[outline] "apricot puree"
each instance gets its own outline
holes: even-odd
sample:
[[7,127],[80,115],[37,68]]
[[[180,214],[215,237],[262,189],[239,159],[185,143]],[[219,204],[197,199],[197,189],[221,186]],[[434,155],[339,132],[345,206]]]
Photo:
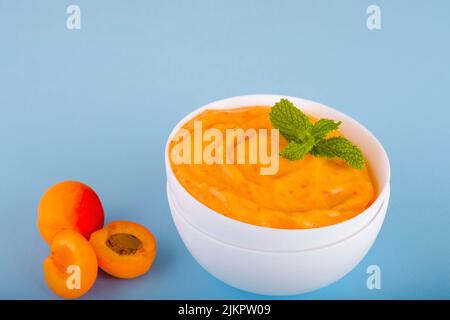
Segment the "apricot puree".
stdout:
[[[261,175],[260,170],[262,165],[259,161],[255,164],[238,164],[234,163],[214,164],[175,164],[171,156],[171,166],[177,179],[191,195],[206,206],[230,218],[255,225],[274,228],[291,229],[313,228],[331,225],[350,219],[365,210],[374,200],[376,196],[375,186],[372,180],[367,164],[363,170],[353,169],[340,159],[325,159],[307,154],[302,160],[290,161],[279,156],[279,169],[274,175]],[[259,106],[222,110],[206,110],[182,126],[193,134],[194,120],[201,120],[203,128],[216,128],[226,135],[225,130],[230,128],[255,129],[272,129],[269,117],[270,107]],[[280,135],[279,150],[283,149],[287,144],[286,140]],[[178,142],[173,140],[169,146],[169,157],[171,151]],[[329,137],[341,134],[338,132],[332,132]],[[209,143],[202,143],[204,148]],[[236,139],[234,146],[238,143]]]

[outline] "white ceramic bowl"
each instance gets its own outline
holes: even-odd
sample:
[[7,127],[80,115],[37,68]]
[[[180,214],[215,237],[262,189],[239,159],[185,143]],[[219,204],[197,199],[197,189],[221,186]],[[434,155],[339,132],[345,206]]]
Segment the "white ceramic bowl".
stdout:
[[[338,111],[318,103],[294,97],[275,95],[248,95],[216,101],[196,110],[185,117],[173,130],[166,145],[165,158],[167,181],[167,193],[172,216],[178,231],[184,243],[193,256],[208,272],[229,285],[255,293],[273,295],[289,295],[315,290],[334,282],[352,270],[366,254],[376,238],[383,222],[388,206],[390,191],[390,167],[387,155],[380,143],[369,131],[356,121]],[[367,158],[378,186],[378,197],[370,207],[352,219],[333,225],[322,228],[290,230],[261,227],[234,220],[212,210],[192,197],[177,180],[171,168],[168,151],[169,143],[180,127],[199,113],[207,109],[223,109],[259,105],[272,105],[282,98],[286,98],[307,113],[317,117],[324,117],[342,121],[341,132],[359,146]]]

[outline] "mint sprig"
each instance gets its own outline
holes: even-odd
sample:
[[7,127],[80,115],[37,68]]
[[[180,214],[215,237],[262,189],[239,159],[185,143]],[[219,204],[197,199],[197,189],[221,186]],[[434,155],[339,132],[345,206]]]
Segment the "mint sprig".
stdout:
[[344,137],[340,136],[327,139],[327,135],[331,132],[338,129],[342,122],[336,122],[332,120],[323,118],[318,120],[314,125],[301,110],[296,107],[287,99],[282,99],[273,106],[269,115],[273,127],[279,130],[282,135],[288,140],[289,144],[280,152],[280,156],[292,161],[303,159],[307,153],[317,156],[328,158],[338,158],[342,159],[351,167],[355,169],[363,169],[365,165],[365,160],[361,150],[350,141]]

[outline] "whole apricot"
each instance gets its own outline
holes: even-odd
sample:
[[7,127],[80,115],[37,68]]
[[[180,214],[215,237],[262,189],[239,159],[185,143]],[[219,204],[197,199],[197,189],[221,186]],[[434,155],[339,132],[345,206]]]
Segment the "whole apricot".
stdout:
[[94,190],[85,184],[75,181],[64,181],[50,187],[41,198],[38,209],[38,225],[41,235],[47,243],[50,243],[57,232],[68,229],[77,231],[87,239],[89,239],[90,235],[95,231],[102,228],[104,221],[104,211],[100,199]]

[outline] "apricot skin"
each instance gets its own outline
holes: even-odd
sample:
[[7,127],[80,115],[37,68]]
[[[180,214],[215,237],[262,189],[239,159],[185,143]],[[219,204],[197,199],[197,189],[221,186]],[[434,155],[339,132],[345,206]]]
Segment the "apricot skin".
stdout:
[[49,244],[57,232],[67,229],[76,231],[83,235],[88,240],[92,232],[102,228],[104,221],[104,211],[100,199],[93,189],[83,183],[75,181],[64,181],[50,187],[41,198],[38,209],[38,226],[43,239]]
[[[94,284],[97,277],[98,267],[95,251],[87,240],[77,232],[72,230],[64,230],[57,233],[53,238],[50,249],[50,256],[45,259],[44,264],[44,272],[46,281],[48,286],[54,293],[63,298],[73,299],[82,296],[91,289]],[[68,278],[72,275],[67,268],[70,266],[75,266],[79,267],[80,284],[80,288],[70,288],[67,284]]]
[[[119,220],[110,222],[107,226],[102,229],[95,232],[91,235],[90,241],[96,253],[99,266],[103,271],[117,278],[128,279],[137,277],[146,273],[150,269],[156,255],[156,240],[150,231],[145,227],[139,224],[132,222]],[[142,245],[137,251],[132,254],[126,254],[122,255],[116,252],[107,244],[110,236],[119,234],[128,234],[138,238]]]

